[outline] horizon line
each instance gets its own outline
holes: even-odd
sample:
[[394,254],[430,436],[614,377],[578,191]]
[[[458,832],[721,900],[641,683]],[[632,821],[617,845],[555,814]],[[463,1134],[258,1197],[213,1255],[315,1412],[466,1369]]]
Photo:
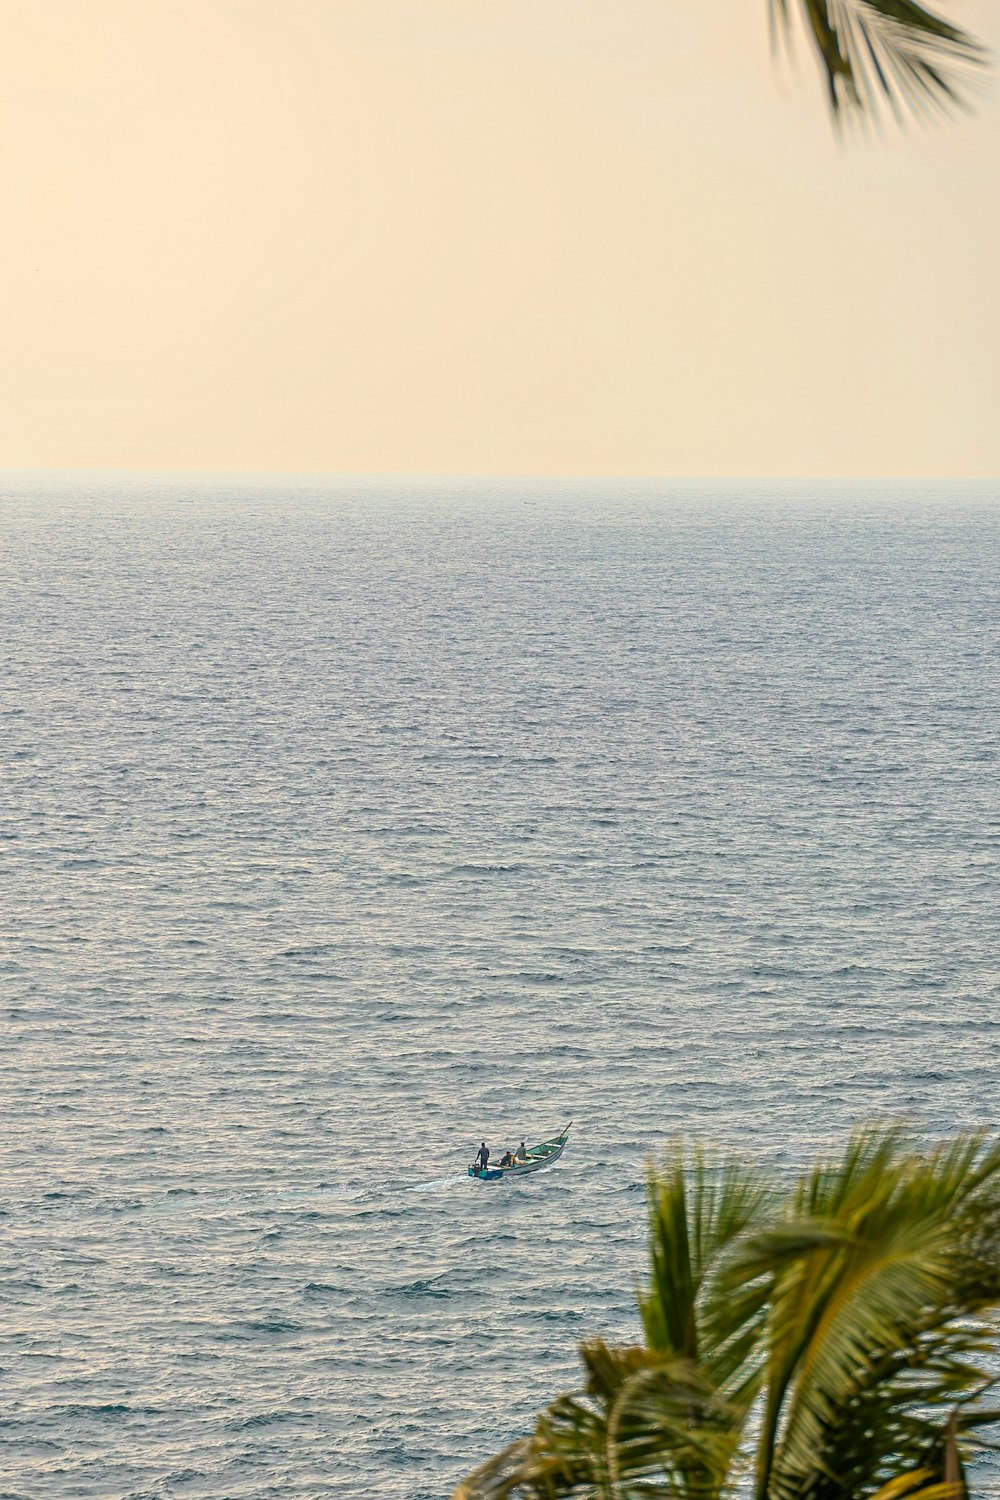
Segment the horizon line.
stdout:
[[1000,483],[1000,474],[902,473],[699,473],[527,471],[449,471],[275,469],[157,466],[130,467],[118,465],[48,465],[0,464],[0,476],[106,476],[172,478],[349,481],[475,482],[598,483],[803,483],[962,483],[979,484]]

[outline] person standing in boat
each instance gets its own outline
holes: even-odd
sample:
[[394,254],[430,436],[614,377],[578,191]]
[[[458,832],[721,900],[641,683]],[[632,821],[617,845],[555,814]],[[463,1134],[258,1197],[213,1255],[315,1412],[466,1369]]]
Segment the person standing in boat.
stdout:
[[484,1140],[481,1144],[481,1147],[476,1159],[479,1165],[480,1171],[486,1171],[490,1157],[490,1153]]
[[523,1139],[516,1153],[516,1160],[524,1162],[528,1160],[528,1152]]

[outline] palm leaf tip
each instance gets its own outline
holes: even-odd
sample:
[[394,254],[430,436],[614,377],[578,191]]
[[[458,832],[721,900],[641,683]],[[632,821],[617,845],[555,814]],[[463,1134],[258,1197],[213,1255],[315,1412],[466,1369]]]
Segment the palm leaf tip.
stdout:
[[[823,72],[834,117],[839,119],[846,113],[874,117],[884,104],[900,119],[906,110],[920,118],[962,106],[989,58],[986,49],[969,33],[914,0],[799,0],[802,18]],[[770,0],[772,33],[791,34],[790,0]]]

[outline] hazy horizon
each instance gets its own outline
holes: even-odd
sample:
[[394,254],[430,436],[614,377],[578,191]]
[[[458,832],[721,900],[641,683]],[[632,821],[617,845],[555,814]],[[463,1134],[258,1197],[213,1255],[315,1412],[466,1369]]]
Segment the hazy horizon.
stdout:
[[319,484],[344,482],[429,483],[475,482],[488,484],[521,483],[544,485],[604,484],[641,485],[775,485],[790,487],[799,484],[854,487],[868,484],[909,486],[926,484],[935,487],[985,488],[1000,483],[1000,472],[976,475],[876,473],[798,473],[662,473],[467,471],[410,471],[206,468],[173,468],[57,465],[0,466],[0,482],[49,478],[58,482],[101,477],[153,482],[159,479],[238,481],[314,481]]

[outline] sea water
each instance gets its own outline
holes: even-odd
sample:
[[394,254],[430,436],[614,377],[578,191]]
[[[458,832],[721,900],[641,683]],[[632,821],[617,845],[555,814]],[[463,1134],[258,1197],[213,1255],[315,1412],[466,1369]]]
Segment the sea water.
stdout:
[[[168,479],[8,476],[0,487],[0,1390],[0,1495],[12,1497],[251,1497],[440,1500],[472,1464],[529,1427],[536,1408],[576,1381],[581,1337],[637,1338],[633,1288],[643,1263],[646,1156],[678,1133],[721,1141],[782,1172],[837,1144],[858,1119],[905,1115],[925,1134],[999,1124],[995,1079],[1000,1038],[1000,502],[993,486]],[[498,1188],[469,1180],[465,1168],[484,1137],[492,1151],[555,1134],[572,1118],[569,1147],[557,1168]]]

